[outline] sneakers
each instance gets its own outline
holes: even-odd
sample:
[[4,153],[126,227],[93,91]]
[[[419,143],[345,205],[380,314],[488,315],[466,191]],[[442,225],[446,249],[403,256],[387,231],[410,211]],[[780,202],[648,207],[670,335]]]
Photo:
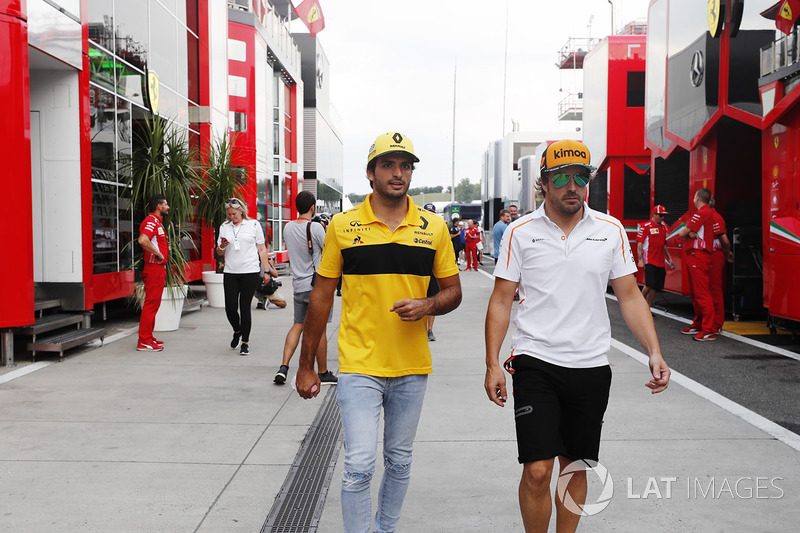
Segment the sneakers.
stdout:
[[249,346],[247,342],[242,342],[241,345],[239,355],[242,356],[246,356],[250,354],[249,350]]
[[326,371],[326,372],[318,374],[320,381],[321,385],[334,385],[338,383],[338,377],[330,371]]
[[281,365],[278,371],[275,375],[274,380],[274,384],[281,385],[285,384],[289,370],[289,367],[286,365]]
[[241,335],[241,332],[238,332],[234,331],[232,339],[230,345],[231,349],[234,349],[238,346]]
[[690,326],[685,327],[680,330],[680,333],[686,335],[690,335],[694,336],[700,333],[700,329],[694,325],[690,325]]
[[158,339],[154,338],[153,337],[151,343],[159,346],[164,347],[165,343],[162,341]]
[[427,334],[428,336],[428,340],[432,342],[432,341],[436,341],[436,338],[432,330],[428,330]]
[[150,352],[159,352],[164,350],[163,345],[152,342],[145,342],[139,341],[136,348],[137,351]]
[[698,332],[693,338],[693,340],[701,342],[712,341],[717,340],[718,335],[713,332]]

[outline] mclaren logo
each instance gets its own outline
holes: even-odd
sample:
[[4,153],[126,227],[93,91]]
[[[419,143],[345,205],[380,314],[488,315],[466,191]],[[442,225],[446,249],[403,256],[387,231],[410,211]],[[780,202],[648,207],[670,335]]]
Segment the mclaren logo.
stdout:
[[702,50],[696,50],[692,57],[690,69],[690,82],[693,87],[700,87],[703,82],[704,76],[704,56]]

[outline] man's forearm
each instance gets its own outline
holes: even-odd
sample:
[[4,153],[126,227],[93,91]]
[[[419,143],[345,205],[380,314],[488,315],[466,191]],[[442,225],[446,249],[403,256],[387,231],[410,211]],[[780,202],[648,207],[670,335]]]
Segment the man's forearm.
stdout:
[[640,343],[647,351],[649,356],[655,353],[661,354],[661,352],[651,312],[644,298],[641,297],[637,298],[619,299],[620,308],[625,323]]
[[498,298],[493,295],[490,299],[487,310],[485,326],[486,365],[488,369],[499,365],[499,352],[506,335],[510,321],[510,305],[506,305]]
[[145,238],[146,239],[139,239],[138,242],[142,248],[144,250],[151,254],[156,255],[161,255],[159,250],[155,247],[149,239]]
[[460,305],[462,298],[461,286],[453,286],[451,287],[442,288],[439,293],[429,299],[431,307],[431,311],[430,315],[444,315],[454,310]]

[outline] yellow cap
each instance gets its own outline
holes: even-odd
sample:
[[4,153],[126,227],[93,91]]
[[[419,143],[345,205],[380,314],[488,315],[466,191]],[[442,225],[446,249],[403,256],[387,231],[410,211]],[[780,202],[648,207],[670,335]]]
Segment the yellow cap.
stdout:
[[398,132],[387,132],[377,137],[370,149],[368,157],[368,164],[376,157],[390,153],[399,152],[405,153],[411,156],[415,162],[420,162],[419,158],[414,153],[414,149],[413,144],[409,138]]
[[575,165],[581,166],[593,172],[596,168],[590,165],[591,157],[589,149],[583,142],[574,140],[560,140],[552,143],[546,148],[541,158],[540,173],[552,171]]

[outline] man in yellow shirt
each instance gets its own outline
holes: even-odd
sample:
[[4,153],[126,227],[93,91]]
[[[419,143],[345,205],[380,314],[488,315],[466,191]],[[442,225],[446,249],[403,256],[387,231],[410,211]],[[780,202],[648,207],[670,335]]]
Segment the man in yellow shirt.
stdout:
[[[373,191],[360,206],[335,216],[330,223],[304,327],[304,335],[296,381],[299,394],[306,399],[318,395],[320,382],[314,367],[314,354],[332,305],[338,278],[343,277],[342,315],[339,334],[339,380],[337,394],[344,435],[345,456],[341,498],[344,529],[346,533],[370,531],[371,514],[370,483],[375,467],[380,411],[384,411],[384,473],[374,527],[376,531],[395,531],[409,481],[413,443],[420,416],[428,375],[432,370],[425,316],[446,314],[461,303],[461,287],[448,230],[443,219],[416,206],[407,193],[417,159],[411,140],[397,131],[378,136],[368,155],[367,175]],[[437,279],[441,291],[431,298],[425,297],[431,275]]]

